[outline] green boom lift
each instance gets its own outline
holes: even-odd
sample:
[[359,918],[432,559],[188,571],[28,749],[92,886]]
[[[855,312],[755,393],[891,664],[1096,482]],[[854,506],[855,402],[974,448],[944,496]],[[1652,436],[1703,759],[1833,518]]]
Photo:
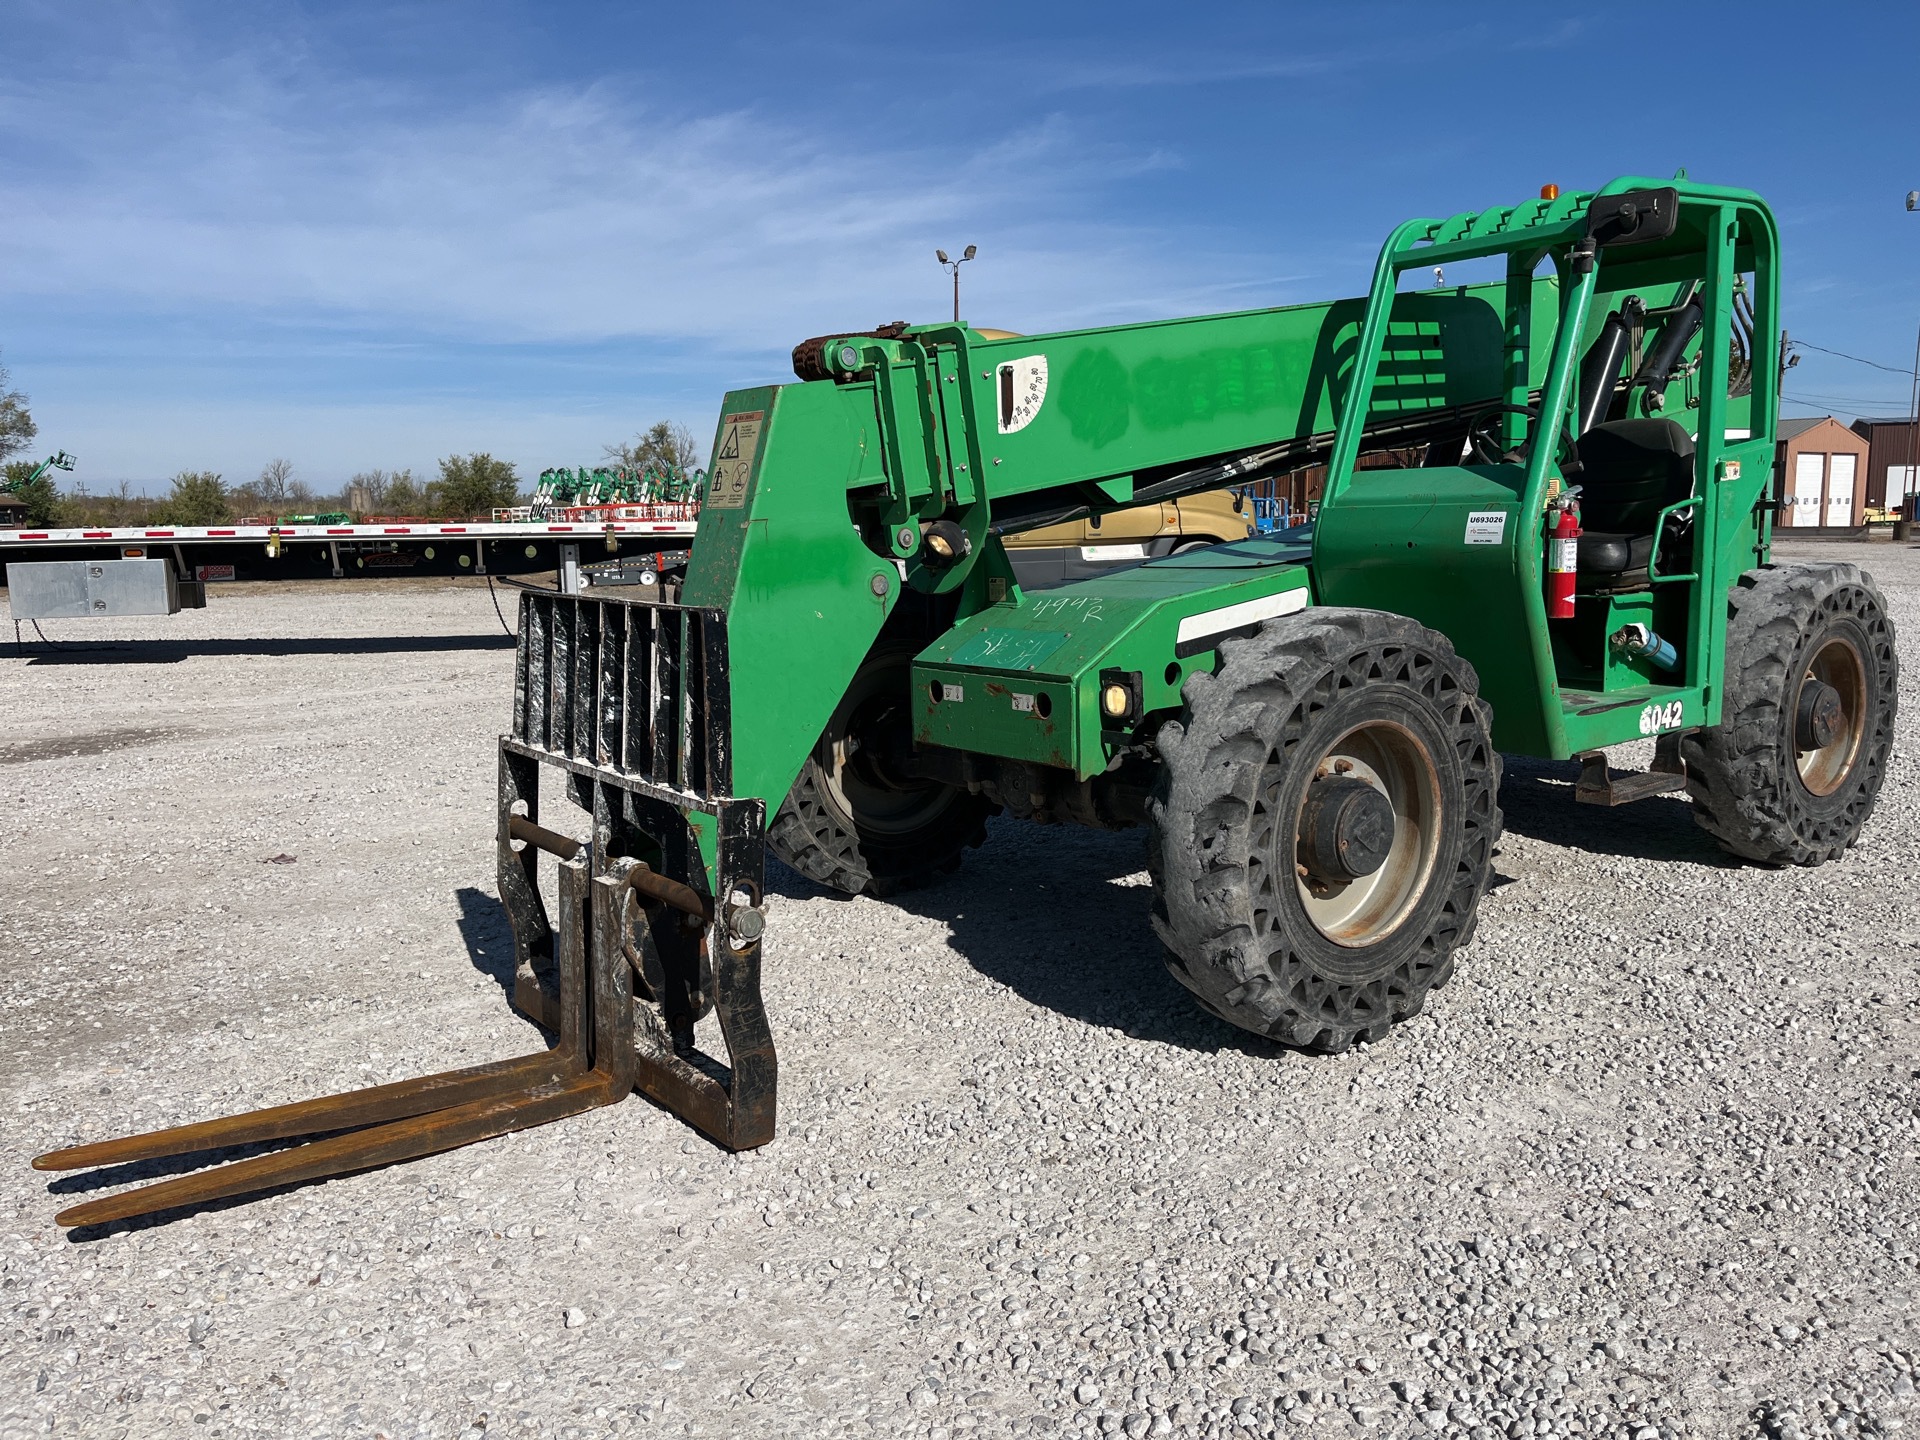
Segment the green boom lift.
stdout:
[[[1700,822],[1731,853],[1767,864],[1817,864],[1842,855],[1871,813],[1889,755],[1897,679],[1892,628],[1873,582],[1852,565],[1775,566],[1769,559],[1780,334],[1777,228],[1757,195],[1690,183],[1624,179],[1600,189],[1398,227],[1362,299],[1029,338],[940,323],[821,337],[795,349],[800,383],[727,395],[685,589],[679,605],[543,593],[523,595],[513,727],[500,743],[499,866],[523,968],[517,1001],[562,1035],[543,1055],[41,1157],[57,1169],[328,1130],[335,1137],[74,1208],[62,1223],[93,1223],[446,1148],[620,1098],[636,1085],[729,1147],[758,1146],[774,1136],[775,1056],[760,998],[764,850],[836,890],[882,896],[951,871],[997,809],[1039,821],[1146,827],[1156,929],[1174,976],[1223,1020],[1292,1045],[1335,1051],[1416,1014],[1471,939],[1500,829],[1500,752],[1584,760],[1577,798],[1606,804],[1684,787]],[[1017,586],[1000,539],[1007,532],[1234,484],[1324,461],[1329,477],[1310,546],[1251,537],[1030,595]],[[539,824],[539,775],[552,770],[592,821],[584,844]],[[1404,278],[1475,261],[1504,265],[1504,279],[1472,288],[1402,289]],[[1652,769],[1615,777],[1602,749],[1652,739]],[[558,923],[538,886],[543,851],[561,866]],[[724,1044],[703,1048],[697,1026],[711,1013]]]
[[53,468],[70,472],[76,463],[75,458],[62,450],[43,460],[28,473],[13,479],[0,478],[0,493],[13,493],[26,502],[39,481]]

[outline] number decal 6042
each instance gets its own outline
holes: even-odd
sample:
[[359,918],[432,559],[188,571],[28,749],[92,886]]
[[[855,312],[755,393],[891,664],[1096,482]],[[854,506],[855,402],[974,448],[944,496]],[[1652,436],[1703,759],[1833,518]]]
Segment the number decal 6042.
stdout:
[[1643,708],[1639,717],[1639,730],[1644,735],[1653,735],[1683,727],[1683,702],[1675,700],[1664,704],[1652,704]]

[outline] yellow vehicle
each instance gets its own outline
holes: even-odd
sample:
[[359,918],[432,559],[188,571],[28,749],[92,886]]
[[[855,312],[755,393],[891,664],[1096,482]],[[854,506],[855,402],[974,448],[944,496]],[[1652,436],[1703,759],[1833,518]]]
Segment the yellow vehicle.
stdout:
[[1180,551],[1249,536],[1255,529],[1250,506],[1228,489],[1222,489],[1006,535],[1003,543],[1021,585],[1030,590],[1085,578]]

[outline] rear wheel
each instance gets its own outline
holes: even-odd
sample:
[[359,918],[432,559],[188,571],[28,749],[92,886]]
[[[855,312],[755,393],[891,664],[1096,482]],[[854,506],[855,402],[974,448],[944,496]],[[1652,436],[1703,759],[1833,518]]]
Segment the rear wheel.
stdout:
[[1734,855],[1764,863],[1813,865],[1837,858],[1857,839],[1876,802],[1889,757],[1897,702],[1898,661],[1884,601],[1870,577],[1850,563],[1759,568],[1742,576],[1731,597],[1722,724],[1687,735],[1681,742],[1697,822]]
[[1220,672],[1189,681],[1187,721],[1162,730],[1163,772],[1149,809],[1157,930],[1167,948],[1169,968],[1211,1012],[1236,1025],[1290,1044],[1331,1051],[1383,1036],[1392,1024],[1419,1012],[1430,989],[1450,977],[1455,949],[1470,941],[1500,829],[1499,766],[1476,676],[1445,638],[1408,619],[1378,612],[1327,609],[1270,624],[1250,639],[1226,642]]
[[884,643],[863,662],[768,830],[768,845],[780,859],[809,878],[850,895],[885,896],[921,886],[956,868],[965,849],[982,844],[991,803],[966,791],[910,775],[904,763],[912,748],[909,688],[913,647]]

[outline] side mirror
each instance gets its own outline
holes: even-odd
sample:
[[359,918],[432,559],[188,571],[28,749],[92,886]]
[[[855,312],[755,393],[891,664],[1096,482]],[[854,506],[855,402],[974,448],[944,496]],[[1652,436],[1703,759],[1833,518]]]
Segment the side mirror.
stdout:
[[1645,243],[1669,238],[1676,230],[1679,204],[1676,188],[1671,187],[1597,196],[1589,205],[1587,235],[1599,246]]

